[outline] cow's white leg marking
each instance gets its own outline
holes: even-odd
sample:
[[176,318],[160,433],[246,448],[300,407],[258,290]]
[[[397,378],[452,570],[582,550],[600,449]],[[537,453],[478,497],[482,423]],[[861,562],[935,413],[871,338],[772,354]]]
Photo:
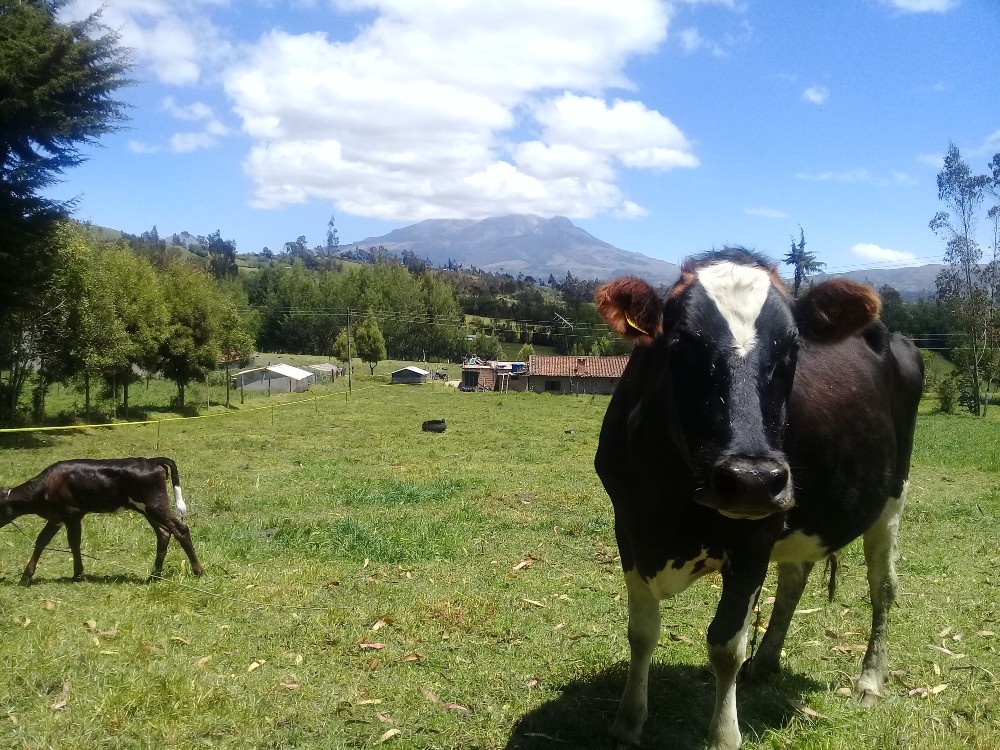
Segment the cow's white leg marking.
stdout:
[[652,654],[658,642],[660,630],[660,604],[635,568],[625,573],[628,597],[628,636],[630,648],[630,665],[626,684],[611,732],[612,737],[617,741],[617,748],[628,748],[638,746],[643,726],[648,714],[648,678]]
[[668,560],[662,569],[650,579],[647,585],[654,597],[658,600],[677,595],[685,590],[699,578],[709,573],[717,571],[721,568],[722,561],[708,556],[707,550],[703,549],[700,555],[695,559],[683,561],[679,568],[676,560]]
[[898,530],[908,488],[908,480],[904,485],[900,497],[889,499],[879,519],[864,533],[863,540],[872,609],[872,628],[862,667],[862,672],[856,684],[854,693],[864,706],[874,705],[882,695],[882,688],[888,672],[887,632],[889,610],[895,599],[898,583],[895,565],[898,554]]
[[187,507],[183,499],[181,487],[178,485],[174,485],[175,501],[175,506],[179,517],[183,518],[187,511]]
[[821,538],[816,535],[809,535],[801,531],[796,530],[783,537],[775,543],[770,556],[771,560],[779,563],[818,562],[825,559],[831,551],[822,542]]
[[716,702],[709,729],[707,750],[737,750],[742,742],[742,736],[739,729],[736,700],[736,685],[738,673],[746,655],[746,643],[747,633],[754,614],[754,609],[759,593],[759,588],[756,593],[749,598],[745,619],[738,632],[729,642],[722,645],[713,645],[709,642],[708,655],[716,680]]
[[749,665],[749,678],[760,679],[779,670],[781,651],[794,611],[798,604],[813,566],[811,561],[801,563],[779,563],[777,588],[773,610],[765,633],[758,648]]
[[761,268],[733,263],[727,261],[706,266],[698,270],[697,276],[709,297],[713,301],[728,324],[734,340],[734,348],[741,357],[745,357],[756,345],[756,321],[765,303],[772,281],[770,275]]

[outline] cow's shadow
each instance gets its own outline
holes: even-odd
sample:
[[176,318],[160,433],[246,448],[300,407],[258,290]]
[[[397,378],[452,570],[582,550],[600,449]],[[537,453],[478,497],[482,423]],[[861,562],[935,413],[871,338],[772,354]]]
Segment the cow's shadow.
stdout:
[[[560,696],[538,707],[517,721],[506,746],[507,750],[552,750],[561,746],[578,750],[608,750],[613,744],[608,734],[625,682],[628,665],[623,662],[599,673],[572,681],[562,686]],[[701,750],[704,746],[715,697],[715,679],[708,667],[678,664],[658,664],[654,663],[650,669],[649,716],[643,732],[642,747],[678,750]],[[759,736],[768,730],[786,725],[795,712],[790,701],[799,699],[804,693],[825,688],[821,684],[804,675],[783,673],[762,684],[741,682],[738,687],[739,724],[744,737]]]
[[[139,585],[147,583],[148,578],[130,574],[92,575],[85,572],[79,580],[69,576],[54,576],[34,575],[28,588],[34,587],[45,583],[75,585],[87,583],[103,585]],[[21,572],[15,574],[0,575],[0,583],[20,584]]]

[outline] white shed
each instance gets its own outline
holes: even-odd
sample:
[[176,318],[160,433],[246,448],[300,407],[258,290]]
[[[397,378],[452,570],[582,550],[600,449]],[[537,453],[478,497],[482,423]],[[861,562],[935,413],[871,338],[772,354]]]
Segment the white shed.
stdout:
[[315,378],[314,373],[283,363],[278,363],[242,371],[235,375],[235,383],[238,388],[261,391],[265,390],[269,392],[273,389],[277,391],[298,392],[304,392]]

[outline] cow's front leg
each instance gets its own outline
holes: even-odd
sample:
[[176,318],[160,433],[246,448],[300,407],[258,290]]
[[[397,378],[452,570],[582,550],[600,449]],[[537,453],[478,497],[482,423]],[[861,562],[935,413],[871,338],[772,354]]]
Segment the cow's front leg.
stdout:
[[779,671],[781,651],[792,618],[806,585],[813,563],[781,563],[778,567],[777,589],[774,606],[767,629],[755,654],[747,666],[744,677],[758,682]]
[[658,642],[660,630],[660,614],[659,603],[635,568],[625,573],[628,598],[628,636],[630,648],[630,665],[626,684],[611,732],[619,749],[638,747],[643,726],[648,714],[648,678],[652,654]]
[[746,570],[738,577],[732,573],[733,566],[731,562],[723,571],[723,591],[717,611],[707,633],[708,657],[716,679],[716,701],[709,729],[707,750],[738,750],[743,740],[739,729],[736,699],[736,688],[737,676],[746,655],[746,638],[766,568],[766,556],[759,580],[756,576],[745,577]]
[[872,626],[861,674],[856,684],[854,693],[864,706],[873,706],[882,696],[882,690],[888,671],[888,614],[896,596],[898,583],[895,564],[898,553],[897,546],[899,525],[905,501],[907,482],[900,497],[889,499],[879,519],[864,534],[863,540],[872,609]]

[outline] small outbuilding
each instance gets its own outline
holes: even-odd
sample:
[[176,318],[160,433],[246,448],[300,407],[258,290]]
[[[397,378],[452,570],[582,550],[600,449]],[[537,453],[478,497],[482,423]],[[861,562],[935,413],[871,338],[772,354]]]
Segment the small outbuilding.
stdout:
[[319,364],[306,365],[305,368],[324,375],[332,381],[343,374],[343,369],[329,363],[317,363]]
[[282,363],[274,364],[239,372],[234,377],[236,387],[243,389],[261,391],[265,390],[269,393],[273,389],[280,392],[304,392],[315,379],[315,373]]
[[391,373],[391,383],[396,384],[417,384],[427,382],[431,372],[412,365],[397,370]]

